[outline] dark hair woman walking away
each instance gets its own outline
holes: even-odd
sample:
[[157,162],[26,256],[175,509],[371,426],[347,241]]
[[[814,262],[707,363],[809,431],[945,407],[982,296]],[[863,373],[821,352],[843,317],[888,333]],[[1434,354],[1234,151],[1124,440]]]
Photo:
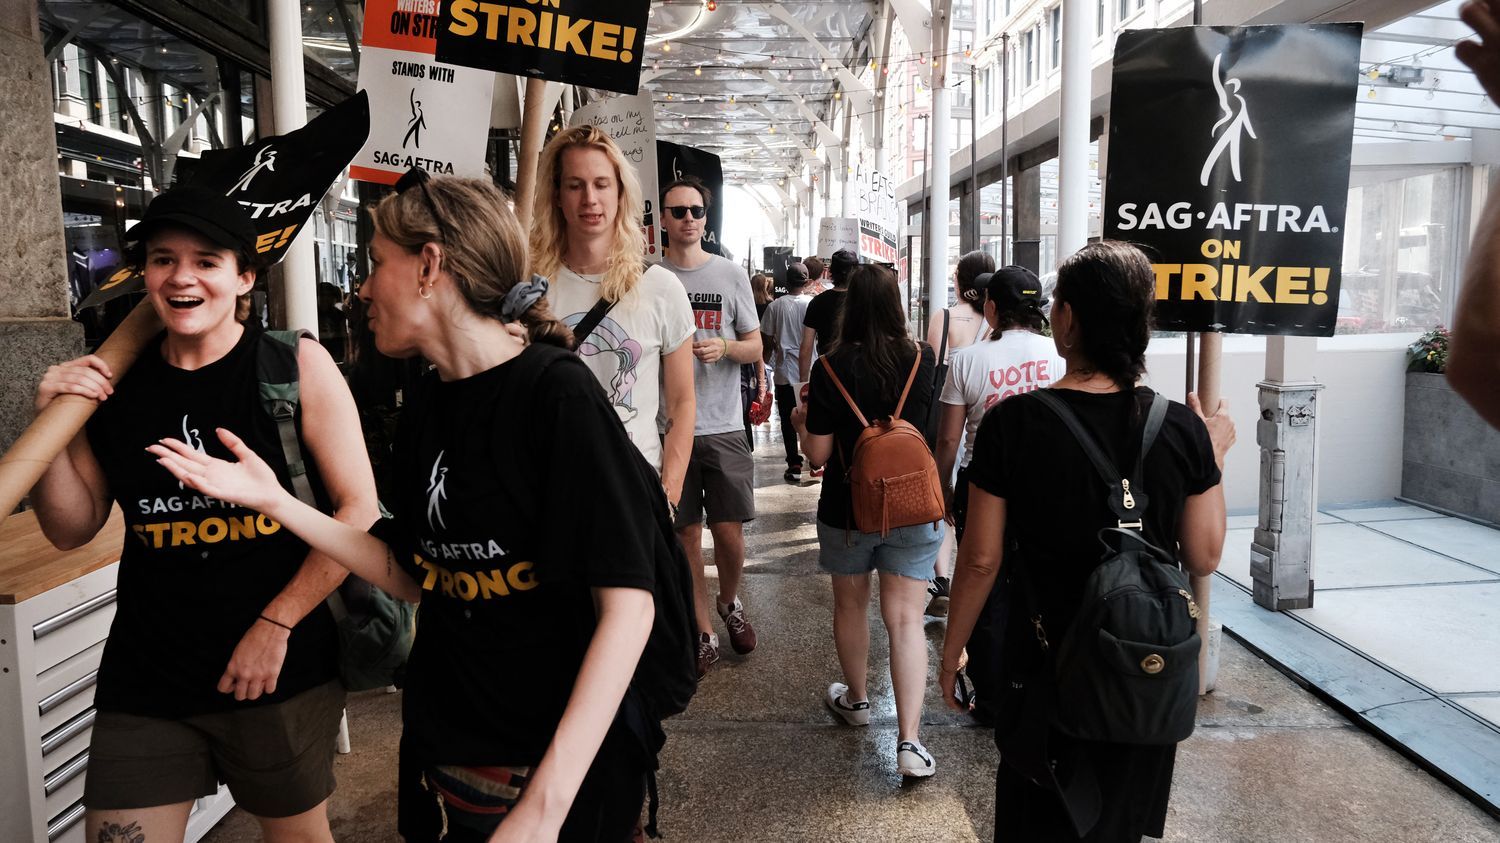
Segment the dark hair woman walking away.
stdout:
[[[1153,277],[1148,259],[1136,248],[1114,241],[1086,246],[1060,266],[1052,322],[1057,350],[1067,362],[1067,374],[1049,389],[1024,393],[1000,402],[982,420],[966,475],[970,483],[967,526],[959,554],[939,680],[946,699],[951,701],[964,646],[1004,560],[1010,605],[1003,642],[997,740],[1007,746],[997,776],[997,839],[1122,841],[1163,834],[1176,746],[1099,742],[1070,737],[1058,731],[1057,719],[1023,706],[1027,688],[1044,687],[1058,646],[1078,614],[1085,587],[1101,560],[1100,529],[1124,525],[1085,448],[1043,398],[1059,400],[1116,466],[1135,466],[1148,412],[1158,396],[1139,384],[1151,328]],[[1234,440],[1234,427],[1222,407],[1205,421],[1192,397],[1190,407],[1170,402],[1153,447],[1145,454],[1136,495],[1149,494],[1139,532],[1191,574],[1208,574],[1217,568],[1225,534],[1224,500],[1220,482],[1223,457]],[[1040,776],[1010,744],[1020,738],[1046,740],[1051,772]],[[1044,619],[1052,653],[1039,646],[1042,626],[1033,629],[1033,619]],[[1064,695],[1055,701],[1054,710],[1073,701]],[[1147,659],[1143,670],[1162,669]],[[1189,607],[1178,602],[1185,622]]]

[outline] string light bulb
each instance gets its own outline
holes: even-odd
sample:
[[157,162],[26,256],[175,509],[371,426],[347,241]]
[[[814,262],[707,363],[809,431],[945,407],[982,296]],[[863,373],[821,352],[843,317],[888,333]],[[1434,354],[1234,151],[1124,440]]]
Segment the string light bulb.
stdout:
[[705,4],[705,8],[710,12],[716,11],[718,6],[716,0],[708,0]]
[[671,52],[671,46],[669,41],[664,41],[662,44],[662,52]]
[[701,65],[694,68],[694,76],[702,76],[702,69]]

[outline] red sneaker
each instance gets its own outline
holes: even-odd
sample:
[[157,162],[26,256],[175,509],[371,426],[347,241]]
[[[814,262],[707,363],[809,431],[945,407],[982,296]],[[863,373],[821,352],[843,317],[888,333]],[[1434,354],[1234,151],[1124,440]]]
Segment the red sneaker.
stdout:
[[705,676],[711,667],[718,662],[720,657],[718,648],[713,641],[710,635],[706,633],[700,633],[698,637],[697,652],[697,671],[700,679]]
[[757,637],[753,627],[746,618],[741,601],[737,597],[730,606],[718,605],[718,612],[726,627],[732,648],[738,654],[744,655],[754,650],[757,644]]

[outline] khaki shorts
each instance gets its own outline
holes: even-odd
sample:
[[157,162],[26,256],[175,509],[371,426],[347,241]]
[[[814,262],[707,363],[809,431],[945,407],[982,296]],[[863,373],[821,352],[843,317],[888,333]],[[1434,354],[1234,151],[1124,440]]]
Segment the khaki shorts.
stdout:
[[754,463],[744,431],[695,436],[685,476],[679,511],[674,527],[679,530],[706,521],[710,524],[753,521],[755,514],[754,489]]
[[237,804],[256,817],[279,818],[303,813],[327,799],[334,789],[333,758],[346,693],[337,680],[309,690],[280,703],[172,719],[154,718],[116,712],[99,712],[93,728],[83,804],[90,810],[126,810],[176,804],[216,793],[220,781],[226,783]]

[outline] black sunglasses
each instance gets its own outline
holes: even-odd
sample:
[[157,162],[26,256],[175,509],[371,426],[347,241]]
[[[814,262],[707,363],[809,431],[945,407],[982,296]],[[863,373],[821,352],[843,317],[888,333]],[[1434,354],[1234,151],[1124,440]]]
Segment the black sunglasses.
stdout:
[[706,207],[701,205],[694,205],[692,206],[666,206],[665,210],[669,211],[675,219],[680,220],[684,219],[689,212],[695,220],[704,218],[706,211]]
[[414,186],[419,187],[421,195],[429,211],[438,227],[442,243],[446,243],[449,239],[446,227],[442,217],[438,212],[427,186],[431,178],[430,173],[421,167],[412,167],[398,179],[394,186],[395,191],[399,196]]

